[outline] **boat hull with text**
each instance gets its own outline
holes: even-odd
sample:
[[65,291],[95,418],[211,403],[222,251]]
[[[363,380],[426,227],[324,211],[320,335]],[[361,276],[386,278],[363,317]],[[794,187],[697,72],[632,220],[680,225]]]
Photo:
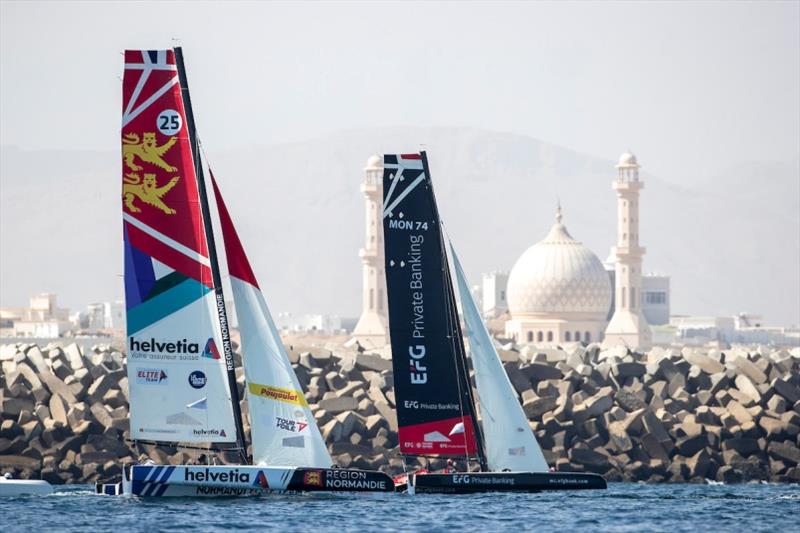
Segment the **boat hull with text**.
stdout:
[[125,471],[125,476],[121,482],[97,484],[96,493],[107,495],[126,495],[142,497],[224,497],[257,496],[275,492],[395,492],[394,485],[389,476],[381,472],[350,469],[294,467],[266,467],[247,465],[211,466],[134,465]]
[[588,490],[607,489],[607,484],[604,478],[598,474],[576,473],[546,472],[473,472],[471,473],[424,474],[413,474],[413,488],[416,493],[438,493],[461,494],[484,492],[532,492],[574,490]]

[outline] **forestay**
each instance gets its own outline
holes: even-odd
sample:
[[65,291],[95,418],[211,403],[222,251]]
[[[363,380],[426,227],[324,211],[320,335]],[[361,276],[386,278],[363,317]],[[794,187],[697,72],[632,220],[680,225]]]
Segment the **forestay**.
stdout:
[[514,389],[507,375],[471,294],[465,275],[451,242],[451,252],[457,279],[463,316],[466,326],[479,401],[488,467],[492,471],[510,470],[516,472],[548,472],[547,463],[524,414]]
[[125,261],[124,271],[127,324],[128,377],[130,394],[130,430],[132,439],[178,442],[236,442],[236,431],[224,359],[220,356],[221,336],[191,147],[174,54],[172,50],[157,51],[126,51],[123,84],[122,150],[122,183]]
[[247,391],[253,450],[253,463],[257,465],[286,466],[329,467],[333,463],[285,350],[215,179],[211,176],[220,220],[241,340],[241,346]]

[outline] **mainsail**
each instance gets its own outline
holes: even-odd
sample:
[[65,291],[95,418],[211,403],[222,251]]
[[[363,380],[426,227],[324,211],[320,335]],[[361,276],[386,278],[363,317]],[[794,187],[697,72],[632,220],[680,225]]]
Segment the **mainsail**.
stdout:
[[470,292],[466,277],[451,242],[450,247],[457,279],[463,316],[466,326],[482,418],[481,423],[484,431],[487,461],[490,471],[512,470],[510,471],[548,472],[548,466],[520,405],[513,387],[508,377]]
[[132,439],[179,442],[236,442],[237,436],[225,359],[221,355],[222,341],[209,254],[188,126],[174,52],[170,50],[155,51],[126,51],[123,85],[122,154],[122,177],[128,365]]
[[253,463],[274,466],[302,466],[327,468],[333,463],[277,331],[216,181],[212,174],[211,178],[219,214],[241,340],[253,446]]
[[473,457],[482,455],[461,338],[445,250],[443,246],[439,218],[424,154],[384,155],[384,203],[383,218],[387,289],[400,447],[402,453],[424,455],[452,455]]

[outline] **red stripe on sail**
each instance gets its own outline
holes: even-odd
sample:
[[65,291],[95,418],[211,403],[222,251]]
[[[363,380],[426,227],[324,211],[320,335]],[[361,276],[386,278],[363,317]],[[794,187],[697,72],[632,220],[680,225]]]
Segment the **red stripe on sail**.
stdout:
[[[465,416],[399,427],[400,453],[414,454],[452,456],[474,455],[478,452],[471,417]],[[457,426],[463,423],[463,431]]]
[[144,232],[126,221],[126,229],[131,245],[150,256],[154,259],[183,274],[213,289],[213,285],[210,267],[192,259]]
[[217,183],[212,172],[210,171],[211,179],[217,205],[225,247],[229,274],[248,283],[257,288],[259,288],[257,281],[243,248],[242,244],[234,226],[228,210],[224,201]]
[[405,159],[421,160],[421,155],[417,153],[415,154],[402,154],[401,153],[400,158]]

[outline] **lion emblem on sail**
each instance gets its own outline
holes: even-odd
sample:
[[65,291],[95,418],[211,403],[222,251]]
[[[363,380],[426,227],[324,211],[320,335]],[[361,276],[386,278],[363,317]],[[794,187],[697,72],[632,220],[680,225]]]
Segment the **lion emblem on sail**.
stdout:
[[175,176],[165,185],[158,187],[155,174],[149,173],[145,173],[143,178],[136,172],[124,174],[123,181],[123,196],[125,206],[133,213],[138,213],[142,211],[134,203],[134,199],[136,198],[149,205],[153,206],[170,215],[175,214],[176,210],[169,207],[162,201],[162,197],[174,187],[179,182],[179,176]]
[[122,141],[122,149],[124,162],[129,169],[134,172],[143,170],[143,167],[136,164],[134,159],[138,158],[140,161],[149,163],[169,172],[175,172],[177,168],[168,164],[163,160],[163,156],[177,141],[176,137],[171,137],[163,144],[159,146],[156,140],[155,132],[143,132],[141,140],[138,133],[130,133],[124,134]]

